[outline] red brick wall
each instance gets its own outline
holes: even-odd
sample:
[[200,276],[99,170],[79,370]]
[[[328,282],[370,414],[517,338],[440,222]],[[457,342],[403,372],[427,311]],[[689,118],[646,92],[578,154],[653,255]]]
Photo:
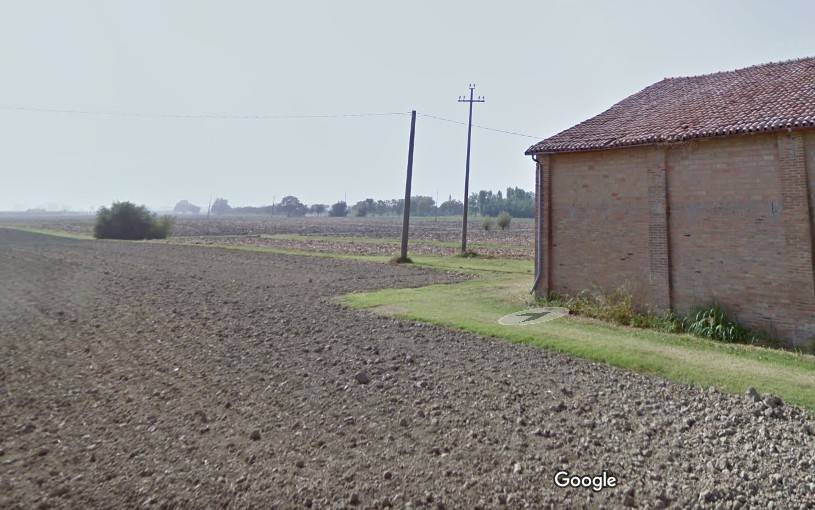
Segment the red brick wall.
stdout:
[[645,301],[648,291],[648,231],[649,225],[646,168],[654,149],[632,149],[628,150],[562,154],[550,156],[551,182],[551,232],[550,289],[555,292],[569,294],[598,287],[612,290],[623,285],[640,301]]
[[626,284],[639,305],[657,310],[671,308],[681,314],[717,300],[741,322],[798,343],[815,337],[815,277],[813,273],[813,251],[815,204],[815,131],[736,137],[692,142],[665,147],[649,147],[551,155],[548,160],[551,173],[551,246],[548,264],[551,291],[568,294],[595,287],[610,289]]

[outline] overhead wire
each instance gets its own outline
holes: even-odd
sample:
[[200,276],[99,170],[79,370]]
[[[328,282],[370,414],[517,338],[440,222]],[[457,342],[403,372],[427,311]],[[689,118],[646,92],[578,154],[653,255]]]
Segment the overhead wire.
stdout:
[[409,115],[411,112],[392,112],[321,114],[239,114],[205,113],[186,114],[115,111],[72,109],[62,109],[16,106],[0,106],[0,110],[40,113],[50,113],[72,115],[122,117],[139,118],[182,119],[250,120],[274,120],[324,118],[340,118],[359,117],[382,116]]
[[[543,137],[512,131],[494,128],[476,124],[472,124],[473,127],[486,130],[507,134],[524,137],[538,139],[542,139]],[[429,118],[442,121],[466,126],[468,122],[459,121],[438,116],[419,112],[418,115]]]
[[[34,113],[45,113],[69,115],[156,119],[205,120],[274,120],[307,119],[356,118],[369,117],[402,116],[410,115],[411,112],[378,112],[344,113],[335,114],[329,113],[307,114],[235,114],[213,113],[200,113],[184,114],[101,110],[67,109],[0,105],[0,111],[12,111]],[[501,129],[475,124],[471,124],[474,128],[516,136],[536,139],[540,140],[543,137],[509,130]],[[445,122],[466,126],[466,122],[460,121],[422,112],[416,112],[419,116]]]

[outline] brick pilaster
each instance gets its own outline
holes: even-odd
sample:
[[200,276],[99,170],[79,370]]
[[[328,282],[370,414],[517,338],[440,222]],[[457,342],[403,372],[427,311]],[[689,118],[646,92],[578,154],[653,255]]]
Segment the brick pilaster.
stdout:
[[812,220],[810,214],[809,195],[803,136],[800,132],[781,133],[777,137],[779,178],[781,191],[782,204],[781,219],[783,223],[784,241],[784,259],[788,274],[801,283],[788,289],[789,302],[781,305],[812,311],[815,300],[815,271],[813,264]]
[[535,210],[534,214],[535,224],[535,233],[533,250],[535,254],[534,267],[535,274],[537,277],[540,263],[539,245],[540,233],[540,212],[541,182],[540,173],[541,175],[541,166],[539,162],[536,162],[535,169],[535,185],[534,189],[535,195]]
[[536,189],[536,275],[541,274],[535,292],[538,297],[547,297],[551,290],[551,167],[551,160],[550,155],[537,155]]
[[649,274],[649,305],[652,310],[662,312],[670,311],[672,307],[671,298],[669,225],[668,218],[669,213],[668,202],[667,171],[665,149],[659,148],[654,151],[647,168],[649,217],[648,232]]

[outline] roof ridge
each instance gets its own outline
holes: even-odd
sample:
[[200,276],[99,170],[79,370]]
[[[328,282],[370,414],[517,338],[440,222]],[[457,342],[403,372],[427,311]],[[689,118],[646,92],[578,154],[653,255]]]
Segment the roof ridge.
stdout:
[[701,78],[740,72],[766,67],[790,64],[810,60],[815,61],[815,56],[809,56],[777,61],[772,61],[733,69],[717,71],[695,75],[690,75],[666,77],[661,81]]

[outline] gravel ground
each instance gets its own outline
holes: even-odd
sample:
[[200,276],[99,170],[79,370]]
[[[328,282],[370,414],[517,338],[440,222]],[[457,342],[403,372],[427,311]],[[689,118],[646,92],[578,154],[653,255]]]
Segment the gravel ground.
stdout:
[[[78,241],[0,230],[0,477],[0,508],[565,508],[569,507],[808,508],[815,506],[815,437],[803,411],[770,398],[734,396],[684,386],[547,351],[345,309],[332,301],[333,296],[353,291],[455,280],[453,276],[406,267],[160,244]],[[606,472],[620,480],[617,488],[557,488],[552,477],[561,469],[584,476]]]

